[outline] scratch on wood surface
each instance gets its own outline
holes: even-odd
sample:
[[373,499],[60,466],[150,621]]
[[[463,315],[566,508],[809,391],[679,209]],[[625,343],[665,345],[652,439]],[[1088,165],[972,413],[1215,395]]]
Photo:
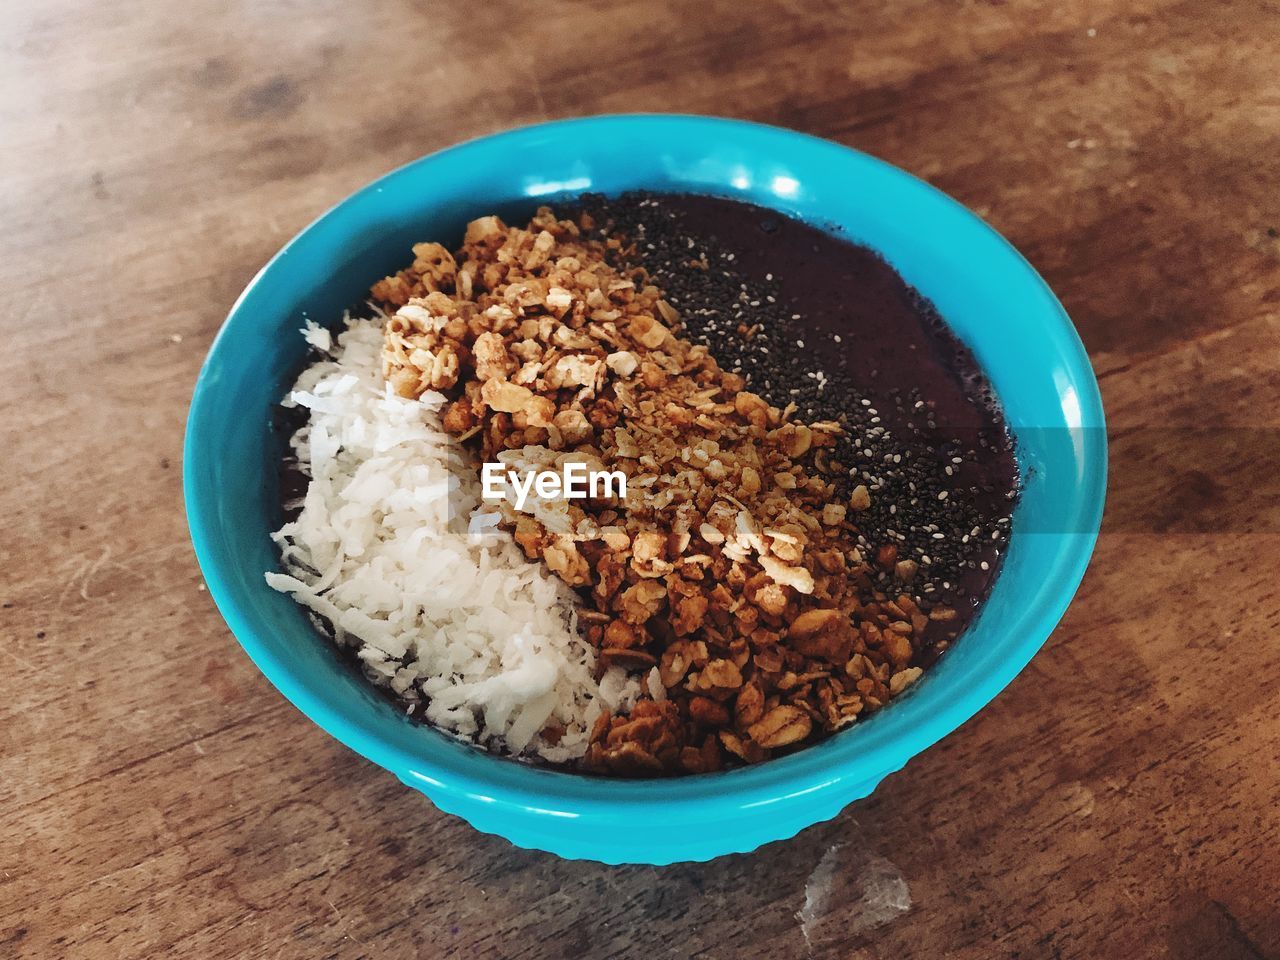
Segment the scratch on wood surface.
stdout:
[[82,599],[87,601],[92,599],[89,593],[90,585],[94,577],[110,557],[111,551],[110,546],[104,546],[102,553],[97,560],[93,562],[84,575],[80,586],[79,593]]
[[35,665],[27,661],[19,656],[11,650],[6,647],[0,647],[12,660],[20,665],[34,674],[39,673]]
[[[88,555],[71,558],[61,569],[74,567],[74,571],[64,579],[58,597],[58,604],[63,605],[73,590],[85,601],[101,599],[90,592],[94,580],[104,568],[110,567],[134,578],[142,578],[146,576],[133,566],[112,558],[112,547],[106,544],[95,560]],[[152,565],[180,550],[185,549],[185,544],[165,544],[145,553],[148,562]]]
[[351,925],[341,913],[334,902],[326,896],[324,901],[329,905],[340,924],[344,929],[344,936],[353,941],[362,945],[365,945],[364,941],[355,936],[351,931]]
[[58,596],[57,605],[60,607],[65,604],[67,597],[93,562],[87,558],[77,558],[79,565],[74,573],[64,581],[63,586]]

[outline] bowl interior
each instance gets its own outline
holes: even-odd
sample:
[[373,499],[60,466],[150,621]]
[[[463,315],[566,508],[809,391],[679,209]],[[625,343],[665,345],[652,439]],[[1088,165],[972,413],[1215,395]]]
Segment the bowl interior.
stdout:
[[[443,791],[570,814],[596,804],[735,802],[749,804],[891,770],[972,716],[1024,666],[1055,626],[1082,576],[1100,520],[1105,472],[1101,405],[1088,359],[1059,304],[1030,266],[998,235],[953,201],[893,167],[837,145],[770,127],[693,117],[629,116],[551,123],[464,144],[401,168],[345,200],[297,237],[261,271],[236,304],[210,353],[193,397],[185,453],[185,490],[193,540],[211,593],[237,638],[272,682],[306,714],[343,742],[399,775]],[[671,781],[638,783],[594,779],[495,760],[410,721],[365,682],[314,632],[294,601],[265,587],[263,572],[279,564],[268,532],[280,525],[276,464],[284,439],[271,428],[272,410],[303,363],[302,318],[333,325],[345,306],[363,301],[371,282],[405,264],[412,243],[431,238],[454,244],[468,220],[488,212],[527,212],[535,203],[589,190],[613,193],[638,187],[736,196],[818,224],[830,223],[876,250],[929,299],[984,366],[1014,430],[1026,480],[1005,565],[983,610],[961,641],[902,699],[867,721],[814,747],[755,768]]]

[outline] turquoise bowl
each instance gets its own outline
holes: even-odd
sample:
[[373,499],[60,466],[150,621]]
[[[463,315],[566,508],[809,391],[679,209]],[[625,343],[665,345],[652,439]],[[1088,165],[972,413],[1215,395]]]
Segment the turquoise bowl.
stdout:
[[[998,234],[962,206],[916,178],[858,151],[790,131],[737,121],[689,116],[639,115],[597,117],[532,126],[464,143],[401,167],[341,202],[295,237],[263,268],[236,302],[212,347],[195,387],[185,436],[184,491],[192,541],[210,593],[245,651],[282,694],[325,731],[480,830],[568,858],[654,864],[707,859],[790,837],[871,793],[881,780],[969,719],[1007,685],[1045,642],[1077,589],[1096,540],[1104,499],[1107,448],[1099,391],[1086,354],[1063,308],[1033,268]],[[614,193],[634,188],[722,194],[844,229],[846,235],[875,249],[934,304],[986,370],[1016,435],[1025,481],[1005,564],[980,615],[957,644],[905,696],[871,718],[813,747],[755,767],[664,781],[617,781],[539,769],[484,754],[410,721],[372,689],[312,628],[294,601],[266,587],[262,574],[279,562],[268,532],[280,523],[275,465],[284,441],[271,427],[272,410],[303,363],[302,320],[336,322],[344,307],[362,300],[370,283],[404,264],[414,241],[458,238],[466,220],[497,210],[517,215],[538,202],[588,191]]]

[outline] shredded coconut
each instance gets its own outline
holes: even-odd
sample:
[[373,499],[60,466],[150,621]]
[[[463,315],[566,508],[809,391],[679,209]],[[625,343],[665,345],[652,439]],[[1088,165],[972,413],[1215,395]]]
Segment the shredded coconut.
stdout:
[[430,390],[415,400],[397,396],[382,377],[382,323],[349,318],[336,340],[310,321],[302,334],[322,356],[302,373],[282,405],[307,408],[310,419],[289,441],[303,473],[310,478],[299,516],[272,535],[281,550],[284,573],[266,572],[267,584],[294,597],[339,644],[352,647],[371,681],[389,688],[432,724],[463,739],[514,754],[535,754],[555,763],[582,757],[600,713],[627,712],[641,694],[641,683],[614,666],[596,680],[595,651],[578,634],[574,593],[540,563],[531,562],[481,505],[478,470],[465,449],[443,431],[439,416],[446,398]]

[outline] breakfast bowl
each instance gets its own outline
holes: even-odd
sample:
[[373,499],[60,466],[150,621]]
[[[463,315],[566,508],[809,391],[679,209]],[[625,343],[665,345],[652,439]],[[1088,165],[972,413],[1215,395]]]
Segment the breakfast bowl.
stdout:
[[[871,793],[884,777],[967,721],[1014,679],[1049,636],[1079,586],[1099,529],[1105,488],[1106,448],[1101,398],[1086,354],[1065,312],[1038,274],[1004,239],[965,208],[918,179],[857,151],[795,132],[738,121],[686,116],[639,115],[586,118],[517,129],[458,145],[399,168],[344,200],[289,242],[247,286],[216,338],[195,387],[184,443],[184,493],[192,540],[209,591],[235,637],[262,672],[299,710],[331,735],[426,796],[440,809],[522,847],[607,863],[700,861],[790,837]],[[825,227],[876,251],[934,306],[986,373],[1014,436],[1022,484],[1006,555],[993,589],[970,627],[910,691],[873,715],[814,745],[758,765],[671,779],[643,780],[597,777],[520,763],[478,750],[413,720],[362,677],[291,599],[266,585],[263,573],[280,565],[270,533],[280,525],[279,463],[284,442],[272,413],[305,361],[304,321],[334,321],[422,239],[460,237],[465,223],[482,214],[531,212],[534,206],[587,192],[615,194],[634,189],[714,195],[744,200]]]

